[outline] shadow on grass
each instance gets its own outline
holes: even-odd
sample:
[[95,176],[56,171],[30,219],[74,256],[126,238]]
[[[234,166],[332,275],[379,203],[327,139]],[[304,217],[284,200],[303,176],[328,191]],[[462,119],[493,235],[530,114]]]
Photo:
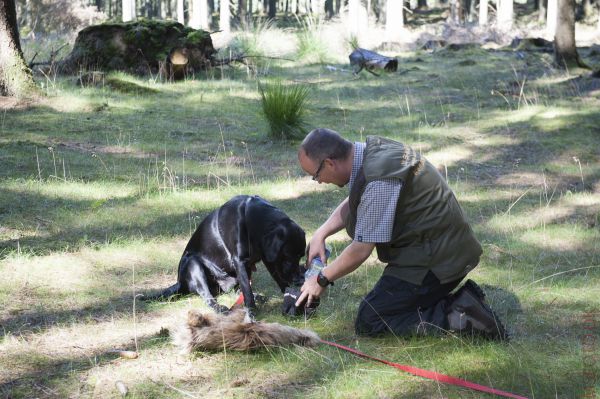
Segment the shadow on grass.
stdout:
[[[0,395],[7,398],[48,397],[60,397],[59,391],[64,393],[64,383],[71,378],[79,380],[74,384],[81,386],[80,376],[87,371],[110,364],[121,357],[114,350],[114,346],[95,350],[93,354],[61,358],[56,360],[42,361],[38,360],[34,371],[25,372],[17,377],[11,378],[5,381],[0,381]],[[162,346],[168,341],[168,337],[162,332],[155,334],[137,337],[139,352]],[[135,351],[136,349],[134,345],[119,349]]]
[[[94,303],[84,306],[65,309],[55,309],[39,308],[35,310],[17,310],[12,313],[7,314],[0,318],[0,338],[10,335],[17,336],[27,334],[38,334],[50,329],[58,325],[63,325],[85,321],[90,321],[99,322],[112,320],[115,316],[124,315],[130,315],[132,310],[132,294],[112,297],[102,301],[94,300]],[[148,312],[149,305],[138,299],[136,302],[136,312],[142,314]]]

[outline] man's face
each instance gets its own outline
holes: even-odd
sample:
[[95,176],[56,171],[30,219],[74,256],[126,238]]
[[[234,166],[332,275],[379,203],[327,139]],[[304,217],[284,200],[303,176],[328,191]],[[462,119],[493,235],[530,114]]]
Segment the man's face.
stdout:
[[338,169],[338,166],[335,160],[327,159],[320,161],[314,161],[308,157],[302,148],[299,152],[298,157],[301,168],[308,174],[313,177],[313,180],[317,181],[319,184],[324,183],[330,183],[338,185],[339,187],[343,187],[347,183]]

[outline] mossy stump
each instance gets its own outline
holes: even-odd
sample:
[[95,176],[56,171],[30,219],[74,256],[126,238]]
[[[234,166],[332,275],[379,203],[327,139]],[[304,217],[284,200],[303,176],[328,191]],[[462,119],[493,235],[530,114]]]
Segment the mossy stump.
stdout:
[[[209,32],[186,27],[177,22],[165,21],[137,20],[133,22],[114,24],[101,24],[88,27],[79,32],[72,51],[59,65],[61,70],[65,73],[76,73],[82,71],[96,70],[107,71],[122,71],[139,75],[164,73],[166,78],[173,77],[170,71],[171,59],[170,54],[182,52],[186,54],[186,60],[185,69],[187,73],[205,69],[211,66],[215,52]],[[175,78],[182,78],[184,75],[178,74]]]

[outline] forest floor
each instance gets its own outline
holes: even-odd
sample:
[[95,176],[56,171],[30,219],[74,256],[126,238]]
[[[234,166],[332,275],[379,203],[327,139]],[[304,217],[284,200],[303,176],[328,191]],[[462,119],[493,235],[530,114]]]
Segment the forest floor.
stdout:
[[[258,308],[257,318],[315,330],[320,336],[382,358],[448,374],[534,398],[573,398],[600,391],[600,328],[600,81],[587,71],[556,71],[549,51],[473,46],[454,49],[387,51],[400,58],[399,72],[374,76],[365,72],[352,76],[344,54],[329,56],[321,62],[264,59],[252,68],[237,67],[214,70],[174,84],[116,73],[109,76],[128,85],[75,85],[76,77],[37,76],[47,97],[31,104],[2,100],[0,116],[0,394],[5,397],[121,397],[117,385],[127,387],[130,397],[307,398],[482,398],[483,394],[414,377],[331,348],[277,348],[251,353],[200,353],[190,356],[178,354],[165,331],[182,322],[189,307],[207,309],[201,298],[189,297],[171,302],[142,302],[134,299],[138,293],[154,292],[175,282],[178,260],[191,233],[206,214],[236,194],[259,194],[289,214],[310,236],[347,193],[346,189],[316,184],[300,170],[296,158],[298,142],[269,140],[256,83],[277,80],[311,86],[307,127],[329,127],[358,142],[372,133],[405,142],[424,154],[447,178],[485,250],[479,265],[469,276],[485,289],[488,300],[509,329],[513,339],[508,344],[446,334],[429,337],[355,337],[353,323],[358,304],[380,276],[383,267],[373,255],[365,265],[327,291],[315,316],[307,321],[280,316],[282,296],[264,268],[259,266],[253,286],[269,300]],[[293,32],[268,28],[258,33],[275,46]],[[580,52],[590,65],[600,65],[600,54],[590,42]],[[336,257],[350,240],[341,232],[328,240]],[[138,359],[120,358],[117,349],[137,350]],[[234,303],[235,292],[219,298],[225,306]],[[323,57],[318,47],[309,55]]]

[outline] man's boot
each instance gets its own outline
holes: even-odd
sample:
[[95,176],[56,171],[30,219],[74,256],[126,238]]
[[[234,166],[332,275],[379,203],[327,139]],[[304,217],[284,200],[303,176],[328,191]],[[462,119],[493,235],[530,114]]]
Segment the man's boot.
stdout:
[[458,332],[464,332],[482,335],[488,338],[502,340],[508,340],[508,335],[502,323],[489,306],[484,300],[485,295],[479,286],[471,280],[467,280],[467,282],[454,294],[448,307],[447,314],[449,329]]

